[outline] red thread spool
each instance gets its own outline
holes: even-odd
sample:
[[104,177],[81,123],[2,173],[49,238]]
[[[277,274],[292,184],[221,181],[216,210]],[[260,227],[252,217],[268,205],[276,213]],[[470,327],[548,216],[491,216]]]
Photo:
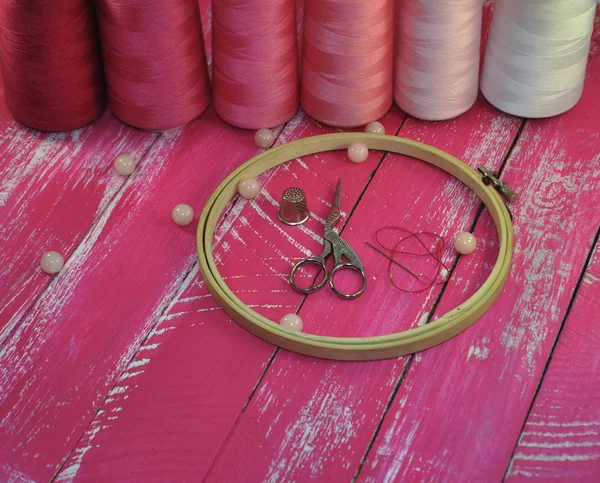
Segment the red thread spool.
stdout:
[[2,63],[6,103],[15,119],[31,127],[46,131],[66,131],[81,127],[97,119],[104,110],[104,86],[93,7],[93,2],[85,0],[19,0],[1,0],[0,5],[0,56]]
[[301,93],[301,103],[306,112],[318,121],[337,127],[347,128],[359,126],[378,119],[390,108],[392,101],[393,0],[306,0],[305,8]]
[[296,113],[299,103],[299,86],[296,29],[296,13],[294,0],[219,0],[213,2],[213,103],[216,111],[223,120],[238,127],[253,129],[277,126],[287,121]]
[[108,90],[109,103],[113,113],[124,122],[133,126],[150,131],[164,131],[187,123],[202,113],[209,104],[209,85],[200,17],[197,0],[97,0],[97,5]]

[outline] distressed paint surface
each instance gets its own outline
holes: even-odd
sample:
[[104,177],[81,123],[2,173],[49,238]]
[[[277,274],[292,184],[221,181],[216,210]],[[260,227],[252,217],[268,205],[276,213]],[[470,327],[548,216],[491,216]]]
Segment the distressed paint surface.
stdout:
[[[52,280],[51,290],[44,292],[0,353],[0,435],[0,459],[19,462],[18,467],[26,466],[34,478],[43,479],[52,475],[86,426],[97,408],[181,283],[195,259],[195,230],[193,226],[177,229],[171,219],[171,208],[184,200],[198,212],[219,180],[243,161],[257,152],[250,133],[227,127],[210,111],[186,127],[161,135],[148,154],[71,256],[63,271]],[[212,160],[221,157],[225,142],[229,148],[228,156],[219,164]],[[203,167],[209,163],[215,168],[209,176]],[[129,230],[124,228],[132,225],[139,229]]]
[[594,257],[583,278],[574,302],[552,356],[551,361],[513,455],[507,481],[511,483],[526,481],[561,481],[584,482],[597,481],[600,475],[600,359],[598,344],[600,340],[600,328],[597,315],[600,311],[600,244],[597,243]]
[[135,159],[141,159],[157,135],[134,130],[117,121],[111,114],[107,113],[101,119],[91,126],[73,132],[32,136],[36,140],[24,148],[20,139],[27,138],[29,130],[19,128],[7,150],[22,148],[18,155],[4,154],[11,160],[3,165],[8,168],[0,180],[0,240],[12,247],[10,258],[0,265],[0,347],[17,326],[27,311],[53,280],[39,269],[41,255],[48,250],[59,251],[67,263],[73,252],[81,242],[93,223],[99,218],[111,200],[119,191],[128,178],[118,175],[113,167],[114,158],[122,152],[131,154]]
[[[107,115],[95,125],[67,135],[43,135],[16,124],[0,102],[0,197],[0,240],[8,245],[13,267],[0,275],[0,461],[0,481],[48,481],[60,467],[57,481],[269,481],[318,479],[348,482],[356,473],[360,481],[499,480],[504,474],[598,226],[598,122],[593,103],[598,96],[599,62],[594,58],[583,102],[572,112],[553,120],[528,122],[503,172],[522,194],[515,208],[517,245],[512,276],[503,298],[482,321],[452,341],[416,356],[371,363],[340,363],[316,360],[277,350],[241,329],[218,308],[199,278],[194,252],[194,227],[176,228],[170,220],[170,208],[184,199],[198,211],[215,186],[233,168],[256,152],[251,133],[227,127],[211,111],[185,128],[161,136],[129,131]],[[471,225],[478,211],[474,196],[444,174],[408,158],[374,153],[364,165],[352,165],[339,152],[296,160],[261,177],[262,195],[253,202],[235,200],[217,232],[214,254],[228,283],[247,304],[275,320],[301,306],[303,298],[290,290],[284,280],[293,261],[321,248],[322,222],[340,169],[344,178],[344,218],[355,208],[344,233],[369,268],[369,292],[356,302],[340,302],[326,289],[308,298],[300,309],[307,331],[339,335],[369,335],[401,330],[444,312],[467,298],[485,278],[496,255],[494,229],[485,211],[475,226],[481,249],[459,262],[436,308],[439,288],[421,296],[399,294],[385,281],[385,262],[361,243],[379,226],[390,223],[442,232],[446,237]],[[599,475],[594,413],[595,387],[575,386],[581,375],[572,367],[571,382],[562,375],[573,361],[589,362],[593,352],[593,337],[585,346],[567,327],[593,326],[589,313],[596,304],[598,270],[592,264],[586,274],[551,363],[508,470],[509,479],[562,477],[591,482]],[[467,115],[446,123],[405,122],[401,134],[445,149],[473,165],[500,166],[520,123],[480,101]],[[300,229],[272,223],[282,189],[296,182],[306,189],[313,218]],[[39,239],[63,242],[69,259],[65,270],[51,282],[37,270]],[[129,180],[116,178],[105,158],[119,151],[121,142],[142,156],[140,167]],[[328,131],[300,114],[283,130],[278,143]],[[396,131],[404,116],[394,109],[384,120],[389,134]],[[210,48],[210,15],[202,16]],[[583,422],[588,434],[575,435],[574,425]],[[565,436],[571,444],[557,445],[553,440]],[[592,378],[594,364],[582,368]],[[201,10],[206,14],[209,2],[201,0]]]
[[[586,88],[581,102],[570,112],[552,119],[528,121],[502,173],[520,194],[520,201],[513,205],[515,245],[511,275],[503,292],[492,309],[475,325],[449,342],[416,355],[402,383],[359,475],[358,481],[428,481],[433,480],[498,481],[503,477],[555,340],[600,224],[599,202],[600,160],[598,117],[595,101],[600,91],[600,60],[595,49],[591,56]],[[494,258],[488,250],[478,250],[471,256],[461,260],[436,310],[436,316],[454,307],[475,284],[481,283],[481,267],[490,264]],[[483,216],[474,233],[480,240],[492,227],[489,217]]]

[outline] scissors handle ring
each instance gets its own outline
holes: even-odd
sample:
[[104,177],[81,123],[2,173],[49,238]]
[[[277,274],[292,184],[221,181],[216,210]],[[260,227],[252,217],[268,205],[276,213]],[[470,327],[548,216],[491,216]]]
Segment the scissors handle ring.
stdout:
[[[329,271],[326,266],[324,262],[321,258],[315,257],[310,257],[301,260],[294,265],[290,273],[289,279],[289,283],[295,291],[305,294],[309,294],[314,292],[318,290],[324,286],[327,281],[329,277]],[[310,264],[317,265],[324,271],[324,275],[321,281],[317,284],[306,288],[298,286],[295,281],[295,273],[301,266],[306,264]]]
[[[366,276],[363,269],[351,263],[340,263],[336,264],[331,272],[329,279],[329,283],[331,288],[334,292],[338,296],[345,299],[353,299],[361,295],[365,290],[367,285],[367,281]],[[335,287],[334,282],[334,277],[337,271],[343,269],[351,269],[357,271],[362,277],[363,282],[361,288],[356,292],[348,294],[340,291]]]

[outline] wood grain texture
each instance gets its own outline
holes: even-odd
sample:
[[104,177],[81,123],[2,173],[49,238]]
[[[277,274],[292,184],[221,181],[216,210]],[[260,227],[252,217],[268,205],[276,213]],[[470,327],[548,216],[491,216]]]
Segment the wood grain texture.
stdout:
[[554,481],[589,482],[600,481],[600,356],[598,349],[600,338],[600,327],[597,320],[600,309],[600,244],[597,244],[593,258],[582,280],[575,300],[561,333],[548,368],[513,455],[507,479],[509,483],[524,481]]
[[[503,172],[506,179],[512,180],[521,197],[512,209],[515,219],[515,246],[512,276],[493,310],[483,319],[451,342],[417,355],[403,381],[359,476],[359,481],[428,481],[433,480],[498,481],[503,477],[561,323],[599,226],[600,155],[598,151],[598,119],[595,101],[600,91],[600,63],[595,50],[590,60],[588,77],[583,99],[572,111],[556,118],[528,122]],[[461,261],[436,311],[442,313],[454,305],[477,279],[472,276],[489,261],[486,244],[475,255]],[[483,218],[474,233],[481,239],[489,228],[489,220]]]

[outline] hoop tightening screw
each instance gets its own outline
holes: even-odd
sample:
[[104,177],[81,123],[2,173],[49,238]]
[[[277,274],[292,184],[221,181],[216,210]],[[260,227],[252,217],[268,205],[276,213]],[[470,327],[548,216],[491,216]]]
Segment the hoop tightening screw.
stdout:
[[482,175],[482,182],[487,186],[491,186],[497,190],[500,194],[510,202],[516,201],[518,197],[517,193],[509,187],[507,183],[498,179],[495,174],[488,170],[482,166],[478,166],[478,170]]

